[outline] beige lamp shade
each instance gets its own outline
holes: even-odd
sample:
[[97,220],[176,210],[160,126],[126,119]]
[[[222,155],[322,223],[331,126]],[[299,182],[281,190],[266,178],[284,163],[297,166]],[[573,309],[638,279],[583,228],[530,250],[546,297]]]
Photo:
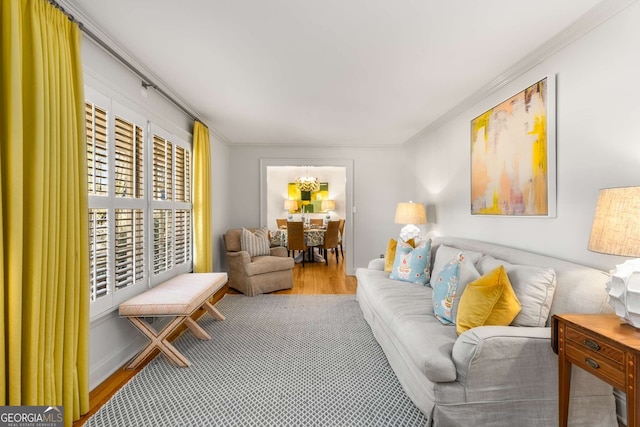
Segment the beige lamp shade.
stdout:
[[622,187],[616,188],[600,189],[588,246],[589,250],[600,253],[632,257],[640,256],[640,187]]
[[295,211],[298,209],[298,205],[296,200],[292,200],[286,199],[284,202],[284,209],[288,211]]
[[427,220],[425,208],[423,204],[419,203],[407,202],[409,203],[398,203],[395,215],[395,220],[393,221],[397,224],[423,224],[427,223]]
[[331,211],[335,210],[335,200],[323,200],[321,204],[321,210],[326,211]]

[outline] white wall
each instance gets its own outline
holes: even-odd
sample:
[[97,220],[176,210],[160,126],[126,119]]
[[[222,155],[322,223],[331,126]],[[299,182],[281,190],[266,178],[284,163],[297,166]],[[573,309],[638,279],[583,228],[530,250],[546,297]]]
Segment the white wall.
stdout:
[[[622,258],[592,253],[586,250],[598,189],[606,187],[640,185],[640,136],[638,130],[638,119],[640,115],[640,31],[636,28],[640,17],[640,2],[634,4],[489,97],[443,125],[409,147],[410,157],[415,158],[417,200],[425,202],[433,213],[429,227],[434,233],[479,239],[535,251],[609,270]],[[470,120],[543,77],[555,73],[557,77],[557,218],[548,219],[471,216],[470,209]]]
[[229,212],[229,228],[256,226],[260,224],[260,159],[305,159],[314,160],[313,165],[319,166],[324,158],[330,165],[334,159],[352,159],[354,164],[353,191],[354,206],[357,210],[353,217],[353,224],[346,223],[346,227],[353,227],[353,248],[345,247],[354,258],[354,268],[365,266],[371,258],[377,257],[384,252],[389,238],[397,235],[401,227],[393,223],[396,203],[407,200],[410,191],[405,191],[404,183],[407,166],[402,148],[381,148],[291,147],[233,146],[229,148],[230,154],[229,164],[230,174],[228,182],[230,187]]
[[226,267],[226,262],[224,246],[222,237],[229,227],[230,219],[229,200],[231,200],[231,189],[228,184],[229,178],[232,175],[229,163],[230,154],[229,149],[220,139],[210,132],[211,154],[212,204],[211,208],[212,214],[212,235],[211,242],[213,246],[214,267],[214,271],[225,271]]

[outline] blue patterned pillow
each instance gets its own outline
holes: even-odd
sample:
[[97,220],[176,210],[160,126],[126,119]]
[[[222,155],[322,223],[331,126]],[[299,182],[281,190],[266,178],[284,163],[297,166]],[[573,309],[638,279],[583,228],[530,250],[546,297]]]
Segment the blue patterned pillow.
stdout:
[[429,283],[430,275],[430,261],[431,241],[430,239],[413,248],[410,244],[402,241],[398,241],[396,249],[396,253],[390,277],[392,279],[426,285]]
[[456,256],[448,261],[439,272],[434,272],[434,276],[431,285],[434,290],[433,293],[434,313],[437,319],[444,324],[448,324],[455,323],[455,319],[453,316],[453,311],[454,303],[459,296],[457,292],[460,275],[460,270],[464,257],[463,252],[459,252]]

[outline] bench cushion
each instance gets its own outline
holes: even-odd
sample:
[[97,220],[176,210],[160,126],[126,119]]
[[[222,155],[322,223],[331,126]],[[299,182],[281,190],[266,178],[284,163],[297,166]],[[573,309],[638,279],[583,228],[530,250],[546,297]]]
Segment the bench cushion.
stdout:
[[225,285],[227,281],[227,273],[190,273],[180,275],[165,282],[130,299],[119,306],[119,315],[124,316],[152,316],[189,315],[203,305],[204,301]]

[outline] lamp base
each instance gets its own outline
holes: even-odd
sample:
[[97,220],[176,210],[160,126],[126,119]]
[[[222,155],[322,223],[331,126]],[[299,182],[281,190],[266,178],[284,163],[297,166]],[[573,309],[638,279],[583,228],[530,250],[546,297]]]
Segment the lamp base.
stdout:
[[607,284],[607,288],[609,295],[609,303],[615,311],[616,315],[626,322],[635,327],[640,329],[640,259],[632,259],[616,266],[616,270],[611,272],[611,279]]
[[420,237],[420,229],[416,226],[412,224],[408,224],[403,227],[400,232],[400,238],[405,242],[406,242],[411,239],[415,239]]

